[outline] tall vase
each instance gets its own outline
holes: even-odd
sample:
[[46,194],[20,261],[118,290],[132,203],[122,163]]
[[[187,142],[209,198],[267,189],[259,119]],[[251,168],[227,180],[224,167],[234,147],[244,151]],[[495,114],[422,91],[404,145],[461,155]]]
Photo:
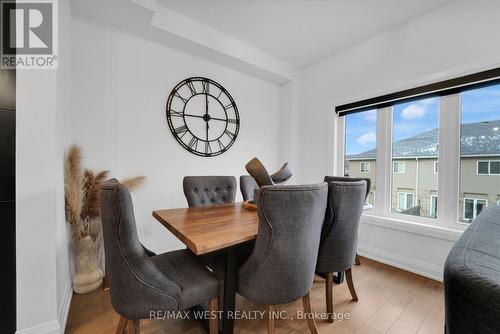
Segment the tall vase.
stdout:
[[102,285],[102,272],[100,266],[101,238],[99,234],[96,240],[93,240],[91,236],[87,236],[73,241],[73,246],[76,271],[73,277],[73,289],[78,294],[85,294],[96,290]]

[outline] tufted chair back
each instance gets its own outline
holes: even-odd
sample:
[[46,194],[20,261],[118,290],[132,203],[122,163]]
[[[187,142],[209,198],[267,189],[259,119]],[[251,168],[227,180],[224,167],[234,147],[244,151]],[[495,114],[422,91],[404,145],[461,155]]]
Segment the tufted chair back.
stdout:
[[255,180],[252,176],[248,175],[244,175],[240,176],[240,188],[244,202],[245,201],[254,199],[254,191],[259,188],[256,181]]
[[257,192],[256,198],[259,220],[258,236],[252,254],[240,269],[239,274],[238,293],[258,303],[272,305],[289,303],[305,296],[312,286],[320,240],[321,230],[324,220],[328,189],[325,182],[319,184],[284,186],[278,185],[261,187]]
[[370,193],[371,187],[371,179],[369,178],[357,178],[349,177],[329,176],[325,176],[324,181],[328,183],[335,181],[348,182],[366,181],[367,185],[366,192],[366,196],[365,201],[367,200]]
[[236,192],[236,178],[233,176],[189,176],[184,177],[183,184],[184,193],[188,202],[188,207],[194,207],[218,205],[228,203],[234,203]]
[[317,270],[321,272],[341,272],[351,268],[354,263],[357,249],[359,224],[366,196],[366,191],[367,185],[365,180],[359,181],[337,181],[329,182],[328,187],[328,199],[324,225],[323,224],[322,238],[318,258]]
[[138,239],[132,201],[128,189],[113,178],[100,186],[100,208],[103,231],[105,252],[105,262],[109,278],[111,300],[113,307],[120,315],[130,319],[148,319],[150,310],[165,309],[178,311],[180,307],[181,290],[179,286],[161,272],[148,255]]

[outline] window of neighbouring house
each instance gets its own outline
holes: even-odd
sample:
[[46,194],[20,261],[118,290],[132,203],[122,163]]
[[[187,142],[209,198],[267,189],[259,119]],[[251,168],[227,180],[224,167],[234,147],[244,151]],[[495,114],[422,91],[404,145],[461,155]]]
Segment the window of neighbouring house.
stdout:
[[414,194],[412,193],[398,192],[397,195],[398,200],[397,201],[397,207],[398,211],[402,211],[407,210],[412,208],[414,204],[413,202],[414,198]]
[[[459,218],[461,222],[469,223],[487,206],[497,204],[498,191],[500,187],[500,84],[489,86],[467,91],[461,93],[460,175],[459,212]],[[479,194],[481,198],[475,197]]]
[[434,174],[438,174],[438,161],[434,161]]
[[371,187],[368,199],[368,203],[375,205],[375,197],[374,190],[376,186],[375,182],[376,170],[376,142],[377,120],[377,110],[367,111],[345,116],[345,145],[344,168],[344,175],[349,177],[370,178],[371,182]]
[[[392,179],[392,194],[391,211],[397,213],[422,217],[437,218],[437,196],[438,187],[437,162],[438,156],[439,98],[428,98],[411,102],[395,104],[392,109],[392,164],[393,168]],[[434,201],[431,196],[436,196]]]
[[477,174],[480,175],[500,175],[500,161],[478,161],[477,164]]
[[472,220],[476,218],[487,205],[487,201],[488,200],[484,199],[465,198],[464,201],[464,219],[468,220]]
[[438,197],[433,195],[431,195],[430,204],[430,209],[429,216],[433,218],[436,218],[437,216],[437,209]]
[[370,171],[370,163],[368,162],[360,162],[360,172],[363,173],[369,173]]
[[406,168],[405,162],[394,162],[393,165],[393,172],[396,173],[405,173],[405,166]]

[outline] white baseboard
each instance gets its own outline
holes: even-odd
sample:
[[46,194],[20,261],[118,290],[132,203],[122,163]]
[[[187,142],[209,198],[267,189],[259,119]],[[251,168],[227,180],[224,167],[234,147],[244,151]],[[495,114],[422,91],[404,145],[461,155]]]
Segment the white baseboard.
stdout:
[[64,334],[66,326],[69,310],[73,293],[73,289],[71,279],[68,283],[64,293],[63,298],[60,305],[59,304],[58,315],[58,319],[60,327],[60,334]]
[[34,326],[21,330],[16,331],[16,334],[64,334],[70,305],[73,292],[71,280],[65,289],[63,297],[58,309],[58,319],[47,322]]
[[54,320],[34,326],[21,330],[16,331],[16,334],[59,334],[61,333],[60,326],[59,322],[57,320]]
[[442,282],[443,280],[443,268],[434,264],[421,261],[383,250],[368,246],[364,246],[360,244],[358,248],[358,255],[395,267],[411,272]]

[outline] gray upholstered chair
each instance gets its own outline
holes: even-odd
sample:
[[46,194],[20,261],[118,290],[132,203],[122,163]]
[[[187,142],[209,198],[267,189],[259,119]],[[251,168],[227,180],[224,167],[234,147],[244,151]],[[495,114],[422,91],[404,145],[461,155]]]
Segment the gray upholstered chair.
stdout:
[[354,302],[358,300],[353,284],[351,268],[355,262],[358,240],[358,234],[359,224],[362,213],[366,195],[366,181],[361,181],[333,181],[328,183],[328,200],[324,224],[323,226],[316,270],[322,273],[326,273],[326,304],[330,322],[333,322],[333,272],[345,272],[348,286]]
[[236,192],[236,178],[233,176],[189,176],[184,177],[183,184],[184,193],[188,202],[189,207],[193,207],[217,205],[228,203],[234,203]]
[[[116,333],[123,333],[128,326],[128,333],[139,333],[140,319],[149,319],[153,311],[177,311],[186,310],[196,305],[209,302],[210,311],[217,311],[219,282],[192,253],[186,250],[180,250],[153,256],[148,255],[138,239],[131,196],[127,188],[114,179],[102,184],[100,188],[100,205],[104,239],[106,267],[108,271],[112,306],[121,317]],[[210,319],[210,334],[218,333],[218,323],[217,319]]]
[[254,191],[259,188],[258,187],[257,183],[253,177],[249,175],[244,175],[240,176],[240,188],[244,202],[245,201],[254,199]]
[[[268,305],[269,317],[269,332],[274,334],[274,320],[272,316],[275,305],[289,303],[301,298],[306,313],[310,313],[309,289],[312,287],[323,221],[324,221],[328,190],[326,182],[314,185],[280,186],[264,186],[258,190],[256,199],[259,219],[259,228],[256,243],[252,253],[248,259],[240,268],[239,272],[238,293],[251,300],[258,303]],[[313,333],[317,333],[316,325],[313,318],[308,317],[309,330]]]
[[[371,179],[369,178],[359,178],[347,177],[329,176],[325,176],[324,181],[328,183],[333,181],[352,182],[362,181],[366,181],[367,185],[366,192],[365,204],[368,200],[368,199],[371,189]],[[356,253],[355,263],[360,266],[361,262],[359,256]]]

